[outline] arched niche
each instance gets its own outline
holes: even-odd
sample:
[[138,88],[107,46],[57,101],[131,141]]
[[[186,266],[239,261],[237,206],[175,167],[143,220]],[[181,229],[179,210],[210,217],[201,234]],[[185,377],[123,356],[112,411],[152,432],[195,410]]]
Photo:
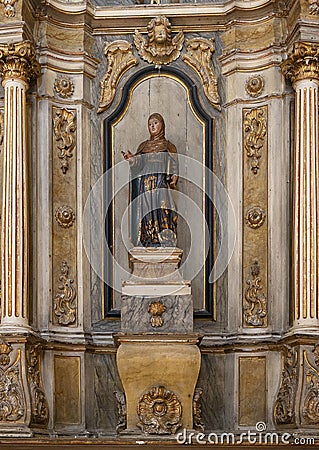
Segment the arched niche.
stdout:
[[[179,217],[178,226],[178,247],[183,249],[184,253],[182,263],[184,279],[191,279],[195,316],[211,317],[214,312],[214,286],[207,281],[214,262],[215,234],[215,214],[214,207],[205,194],[209,188],[211,193],[214,186],[206,186],[204,166],[213,170],[216,150],[214,127],[214,120],[201,106],[194,83],[185,74],[174,68],[161,68],[160,72],[156,68],[144,69],[134,74],[123,89],[120,103],[114,112],[104,120],[104,170],[108,170],[123,160],[122,151],[130,150],[135,153],[139,144],[148,138],[147,120],[151,113],[158,112],[164,117],[166,128],[166,138],[176,146],[179,155],[184,155],[194,159],[201,163],[203,167],[202,187],[197,187],[186,178],[179,178],[178,191],[183,193],[182,198],[174,192],[178,211],[183,211],[183,217]],[[129,221],[123,224],[122,219],[129,202],[129,180],[114,198],[114,193],[118,190],[118,180],[114,177],[105,190],[105,195],[110,196],[114,199],[106,215],[105,226],[108,244],[116,261],[129,272],[130,272],[127,249],[123,241],[121,227],[130,227]],[[106,285],[104,290],[105,316],[119,316],[121,304],[121,293]],[[187,197],[196,203],[203,213],[191,234],[187,222],[187,217],[193,213],[192,202],[187,203]],[[194,279],[183,264],[189,253],[191,243],[194,247],[192,261],[201,268]],[[106,271],[112,271],[112,276],[118,286],[123,280],[119,280],[111,258],[104,265]],[[210,241],[206,249],[208,254],[205,259],[205,240],[208,236]],[[209,236],[205,234],[204,220],[206,220],[209,231]],[[189,170],[193,170],[190,164]]]

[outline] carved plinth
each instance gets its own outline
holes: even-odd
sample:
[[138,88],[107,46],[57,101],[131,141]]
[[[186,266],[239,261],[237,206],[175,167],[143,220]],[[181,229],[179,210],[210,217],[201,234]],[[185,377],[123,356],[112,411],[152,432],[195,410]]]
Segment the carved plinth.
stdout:
[[184,428],[193,429],[193,399],[197,380],[200,368],[200,351],[198,347],[200,337],[194,334],[176,335],[160,334],[156,335],[146,334],[130,335],[118,334],[113,337],[119,347],[117,353],[117,365],[120,377],[125,391],[126,403],[126,432],[162,435],[172,435]]

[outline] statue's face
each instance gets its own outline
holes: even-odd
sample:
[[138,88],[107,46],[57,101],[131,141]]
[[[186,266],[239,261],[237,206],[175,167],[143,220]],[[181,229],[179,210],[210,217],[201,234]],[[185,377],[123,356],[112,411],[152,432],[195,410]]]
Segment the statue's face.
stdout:
[[152,118],[148,121],[148,125],[149,131],[151,136],[153,136],[157,135],[161,131],[162,125],[161,121],[156,118]]
[[167,32],[165,27],[163,24],[159,24],[154,27],[155,37],[155,42],[159,43],[160,44],[164,43],[167,39]]

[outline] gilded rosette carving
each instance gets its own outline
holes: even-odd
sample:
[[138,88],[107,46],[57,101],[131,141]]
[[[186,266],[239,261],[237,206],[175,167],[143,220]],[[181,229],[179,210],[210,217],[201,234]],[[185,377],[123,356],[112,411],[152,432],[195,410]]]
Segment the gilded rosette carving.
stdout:
[[260,276],[260,268],[259,264],[257,260],[255,260],[250,269],[251,271],[251,275],[246,281],[247,287],[245,292],[244,313],[244,321],[246,325],[251,326],[265,326],[267,322],[267,310],[266,297],[263,292],[264,288],[262,284],[262,280]]
[[58,224],[63,228],[69,228],[74,224],[75,220],[75,213],[72,207],[65,205],[63,205],[58,208],[55,213],[55,217]]
[[266,218],[266,214],[264,210],[261,208],[256,206],[251,208],[246,212],[245,219],[246,223],[250,228],[255,229],[259,228],[260,227],[264,224]]
[[118,433],[126,429],[127,423],[127,412],[125,395],[123,392],[119,391],[115,391],[114,394],[116,399],[117,405],[117,415],[118,415],[117,419],[117,423],[116,430]]
[[145,60],[149,63],[158,66],[168,64],[177,59],[180,55],[184,40],[184,36],[182,31],[180,31],[172,38],[171,23],[165,16],[157,16],[150,21],[147,26],[148,37],[144,38],[142,34],[137,30],[135,30],[134,39],[134,43],[141,58]]
[[162,314],[166,311],[166,307],[165,306],[161,301],[156,301],[158,302],[152,302],[149,307],[148,311],[152,316],[150,320],[151,326],[155,328],[160,327],[162,327],[164,322],[163,321]]
[[291,80],[292,84],[304,79],[314,79],[319,81],[319,43],[303,42],[294,43],[292,51],[289,55],[286,61],[283,62],[281,66],[282,72],[284,76]]
[[4,80],[8,78],[14,78],[23,80],[28,84],[33,79],[34,79],[40,75],[41,69],[40,64],[37,62],[34,50],[29,41],[23,41],[25,42],[10,44],[0,45],[0,76]]
[[282,363],[283,366],[281,378],[281,383],[274,406],[274,421],[276,425],[291,424],[295,424],[295,407],[297,388],[297,369],[298,355],[297,350],[287,346],[284,346],[283,352]]
[[59,76],[55,79],[54,84],[54,91],[62,98],[68,98],[72,96],[74,92],[74,84],[70,77],[63,75],[65,76]]
[[119,81],[125,72],[138,63],[137,58],[133,56],[133,47],[129,42],[122,40],[115,40],[117,41],[105,43],[104,53],[107,58],[107,71],[100,84],[101,88],[99,106],[98,113],[103,112],[110,106],[114,98]]
[[4,138],[4,112],[0,110],[0,148],[1,150]]
[[252,75],[246,82],[245,89],[248,95],[254,98],[259,96],[262,92],[264,88],[264,80],[263,76],[259,75]]
[[257,108],[246,111],[244,115],[244,145],[246,152],[247,157],[249,158],[250,162],[251,171],[255,174],[257,174],[260,167],[260,159],[262,155],[262,151],[265,150],[266,137],[267,127],[267,119],[266,110],[263,108]]
[[217,79],[211,66],[211,60],[214,49],[213,41],[205,38],[194,38],[186,41],[186,47],[187,53],[182,57],[183,61],[195,70],[200,77],[202,81],[204,92],[208,100],[216,109],[221,110],[220,103],[220,97],[218,91],[218,86]]
[[150,391],[143,395],[138,403],[137,412],[139,419],[138,427],[141,428],[144,433],[149,434],[175,434],[178,429],[182,426],[182,407],[181,403],[175,394],[167,389],[163,386],[154,386]]
[[74,286],[74,279],[70,277],[69,273],[70,269],[66,261],[63,261],[60,270],[61,274],[59,278],[61,283],[58,287],[59,293],[56,294],[54,304],[54,314],[58,320],[59,324],[64,326],[75,323],[76,319],[76,290]]
[[10,345],[3,341],[0,343],[0,355],[1,353],[0,364],[0,422],[15,422],[24,417],[26,413],[26,406],[22,380],[21,355],[21,351],[19,348],[15,353]]
[[42,384],[41,371],[41,350],[39,344],[37,345],[31,345],[27,350],[27,354],[28,370],[27,374],[30,393],[31,399],[31,422],[34,424],[43,425],[43,426],[47,425],[49,418],[49,410],[48,405]]
[[68,171],[69,167],[69,160],[72,158],[74,149],[76,144],[76,115],[75,111],[70,111],[66,109],[60,108],[53,108],[53,117],[54,133],[57,144],[57,148],[58,150],[57,154],[60,160],[62,173],[64,174]]
[[201,403],[203,391],[203,389],[199,388],[195,388],[193,400],[193,425],[195,430],[204,432],[204,424],[202,420],[201,411]]

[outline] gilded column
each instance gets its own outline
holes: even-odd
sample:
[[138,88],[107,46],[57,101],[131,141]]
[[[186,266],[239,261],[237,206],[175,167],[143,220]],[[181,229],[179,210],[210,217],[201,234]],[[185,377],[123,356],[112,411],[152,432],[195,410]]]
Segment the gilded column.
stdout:
[[305,330],[319,329],[319,157],[318,153],[319,149],[318,103],[319,69],[319,44],[307,42],[296,42],[288,58],[282,65],[283,74],[290,79],[296,92],[295,109],[295,132],[293,182],[293,228],[292,232],[293,254],[293,310],[294,319],[293,328]]
[[28,328],[28,296],[29,273],[28,249],[29,233],[28,206],[28,155],[26,138],[27,134],[26,115],[26,93],[30,80],[40,75],[40,66],[37,62],[30,42],[25,41],[20,43],[5,45],[0,45],[0,74],[5,92],[4,133],[3,189],[2,224],[1,238],[2,292],[2,314],[0,331],[14,330]]

